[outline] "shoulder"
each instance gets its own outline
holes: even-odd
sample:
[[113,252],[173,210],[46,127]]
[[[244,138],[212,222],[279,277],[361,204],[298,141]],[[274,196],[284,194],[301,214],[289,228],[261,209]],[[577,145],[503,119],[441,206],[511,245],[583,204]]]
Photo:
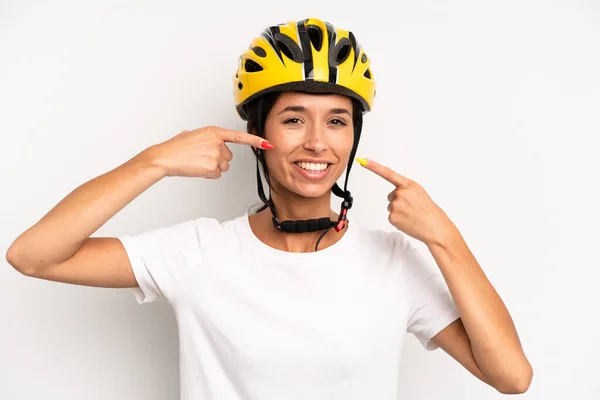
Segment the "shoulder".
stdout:
[[386,230],[361,226],[357,229],[358,233],[355,235],[356,245],[360,247],[365,256],[373,263],[380,263],[389,269],[398,272],[404,279],[414,283],[435,275],[439,273],[431,256],[424,246],[415,239],[398,230]]
[[360,225],[355,227],[357,232],[355,238],[357,243],[369,251],[379,254],[387,254],[391,257],[399,257],[412,249],[410,239],[403,232],[396,230],[387,230]]
[[193,228],[196,240],[207,243],[212,242],[230,241],[234,237],[238,237],[243,231],[243,220],[244,216],[238,216],[228,219],[219,219],[212,217],[200,217],[188,222]]
[[158,244],[167,245],[183,245],[196,243],[201,239],[205,240],[208,238],[217,238],[231,230],[238,218],[224,221],[220,221],[212,217],[199,217],[176,222],[153,229],[146,230],[136,234],[122,235],[125,240],[135,239],[139,243],[145,243],[150,246]]

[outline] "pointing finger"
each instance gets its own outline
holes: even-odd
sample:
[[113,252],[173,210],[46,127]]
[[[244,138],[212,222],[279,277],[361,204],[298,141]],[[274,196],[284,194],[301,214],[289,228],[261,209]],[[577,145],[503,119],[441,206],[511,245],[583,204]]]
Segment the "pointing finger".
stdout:
[[409,184],[411,180],[399,174],[388,167],[378,163],[372,160],[361,158],[356,158],[356,160],[359,164],[375,173],[383,178],[397,187],[401,186],[405,186]]
[[251,146],[262,149],[272,149],[274,146],[264,139],[256,135],[240,131],[229,130],[227,129],[221,128],[216,131],[223,139],[226,142],[230,142],[234,143],[251,145]]

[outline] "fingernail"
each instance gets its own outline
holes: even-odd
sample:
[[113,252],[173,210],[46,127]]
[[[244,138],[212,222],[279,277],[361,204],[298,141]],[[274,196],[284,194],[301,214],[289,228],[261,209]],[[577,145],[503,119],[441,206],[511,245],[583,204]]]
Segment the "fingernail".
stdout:
[[363,167],[367,165],[368,160],[364,158],[361,158],[357,157],[356,160],[359,164],[363,166]]
[[261,144],[261,147],[264,149],[272,149],[275,147],[267,141],[263,141]]

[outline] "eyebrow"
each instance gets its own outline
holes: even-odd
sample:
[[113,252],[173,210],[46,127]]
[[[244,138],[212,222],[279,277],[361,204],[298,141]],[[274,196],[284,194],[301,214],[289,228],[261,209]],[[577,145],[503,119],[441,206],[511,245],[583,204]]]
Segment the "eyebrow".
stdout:
[[[279,115],[289,111],[294,112],[305,112],[307,111],[305,107],[301,106],[288,106],[275,115]],[[351,115],[350,111],[345,108],[334,108],[329,110],[330,115],[331,114],[346,114],[351,117]]]

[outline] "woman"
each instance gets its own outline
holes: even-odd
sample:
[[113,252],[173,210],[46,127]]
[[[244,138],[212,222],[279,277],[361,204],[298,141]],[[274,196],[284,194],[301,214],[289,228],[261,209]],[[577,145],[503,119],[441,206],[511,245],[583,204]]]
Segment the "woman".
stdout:
[[[237,111],[248,123],[248,133],[211,126],[183,132],[166,141],[149,147],[122,165],[78,187],[32,227],[17,238],[7,253],[8,262],[26,276],[81,285],[132,288],[139,304],[164,299],[174,307],[180,335],[181,399],[396,399],[398,368],[405,332],[412,332],[428,351],[441,347],[474,375],[504,394],[526,392],[532,378],[532,369],[522,349],[509,314],[466,245],[456,227],[419,184],[371,160],[357,159],[363,166],[395,185],[389,196],[389,221],[398,230],[390,233],[357,225],[346,217],[353,201],[346,185],[362,129],[362,117],[373,105],[375,86],[369,60],[353,34],[314,18],[267,28],[241,57],[234,84]],[[150,186],[167,176],[218,178],[228,170],[232,155],[227,143],[249,144],[257,156],[257,183],[263,209],[223,222],[205,217],[137,235],[114,238],[90,238],[91,234]],[[438,265],[429,265],[408,239],[408,235],[426,244]],[[331,190],[343,199],[339,214],[330,209]],[[343,191],[335,182],[347,168]],[[269,196],[264,193],[260,169],[265,177]]]

